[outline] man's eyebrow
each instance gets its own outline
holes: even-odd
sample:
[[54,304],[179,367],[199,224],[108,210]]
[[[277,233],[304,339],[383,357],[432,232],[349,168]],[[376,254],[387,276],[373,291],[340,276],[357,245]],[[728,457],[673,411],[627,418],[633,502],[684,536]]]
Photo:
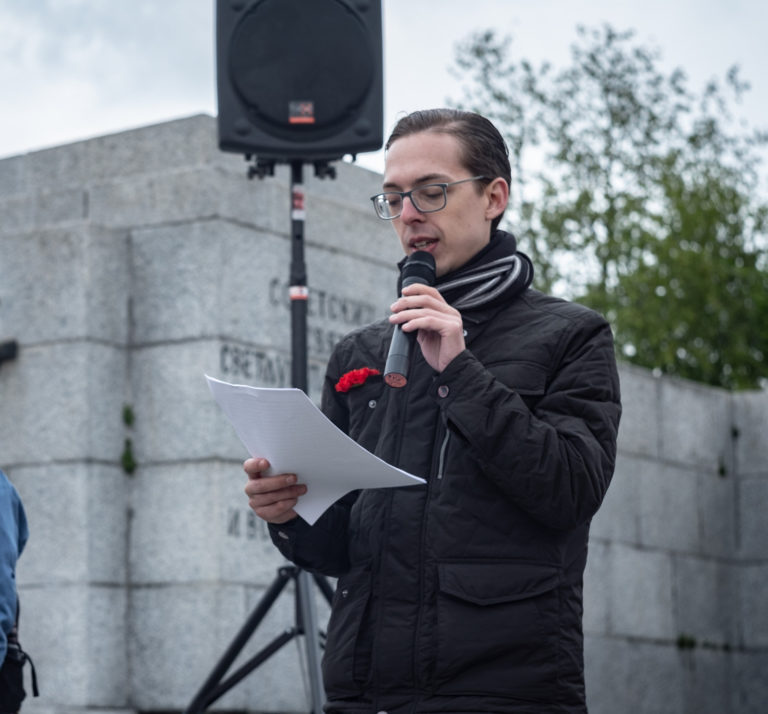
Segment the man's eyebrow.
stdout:
[[[446,175],[442,174],[434,173],[418,177],[414,182],[412,187],[416,187],[431,183],[442,182],[450,182],[450,178]],[[399,184],[392,182],[385,182],[382,187],[384,190],[397,190],[400,188]]]

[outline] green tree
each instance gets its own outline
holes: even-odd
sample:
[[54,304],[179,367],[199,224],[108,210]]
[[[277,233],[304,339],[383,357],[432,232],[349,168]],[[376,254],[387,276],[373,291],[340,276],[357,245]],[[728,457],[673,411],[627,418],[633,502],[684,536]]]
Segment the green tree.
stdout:
[[634,34],[605,27],[598,29],[579,28],[570,66],[556,73],[547,62],[535,68],[531,62],[511,59],[512,42],[489,31],[473,35],[459,48],[456,61],[460,77],[468,81],[460,106],[481,111],[496,121],[506,135],[513,167],[513,189],[509,219],[524,251],[530,254],[538,269],[537,285],[546,290],[556,289],[603,312],[612,322],[620,351],[629,361],[712,384],[740,388],[756,386],[766,374],[762,359],[768,353],[764,325],[768,325],[766,298],[766,207],[760,198],[760,150],[766,143],[766,134],[743,128],[729,109],[748,89],[735,67],[726,74],[724,85],[712,80],[699,94],[691,91],[683,71],[661,72],[658,52],[635,44]]

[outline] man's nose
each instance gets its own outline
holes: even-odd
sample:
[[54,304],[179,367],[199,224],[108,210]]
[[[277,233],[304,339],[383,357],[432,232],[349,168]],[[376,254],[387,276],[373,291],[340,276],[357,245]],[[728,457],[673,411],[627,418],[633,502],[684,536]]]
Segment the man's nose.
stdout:
[[404,222],[409,223],[415,220],[422,220],[424,214],[419,211],[415,206],[411,197],[409,196],[403,198],[401,213],[400,217]]

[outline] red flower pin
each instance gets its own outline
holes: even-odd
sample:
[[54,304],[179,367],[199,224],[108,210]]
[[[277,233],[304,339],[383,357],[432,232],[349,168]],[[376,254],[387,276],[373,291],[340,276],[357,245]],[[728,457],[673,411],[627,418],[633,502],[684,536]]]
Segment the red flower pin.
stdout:
[[341,376],[335,386],[336,391],[343,393],[347,392],[353,387],[360,386],[371,376],[380,374],[379,370],[367,367],[352,370]]

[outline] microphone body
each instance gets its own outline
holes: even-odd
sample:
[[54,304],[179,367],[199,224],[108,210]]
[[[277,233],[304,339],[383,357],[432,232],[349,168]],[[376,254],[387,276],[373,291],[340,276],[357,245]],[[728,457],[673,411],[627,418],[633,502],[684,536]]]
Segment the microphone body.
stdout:
[[[383,376],[385,383],[392,387],[401,388],[407,384],[411,348],[417,333],[404,333],[400,325],[396,325],[393,334]],[[416,251],[407,258],[402,270],[402,288],[414,284],[434,285],[436,277],[434,256],[425,251]]]

